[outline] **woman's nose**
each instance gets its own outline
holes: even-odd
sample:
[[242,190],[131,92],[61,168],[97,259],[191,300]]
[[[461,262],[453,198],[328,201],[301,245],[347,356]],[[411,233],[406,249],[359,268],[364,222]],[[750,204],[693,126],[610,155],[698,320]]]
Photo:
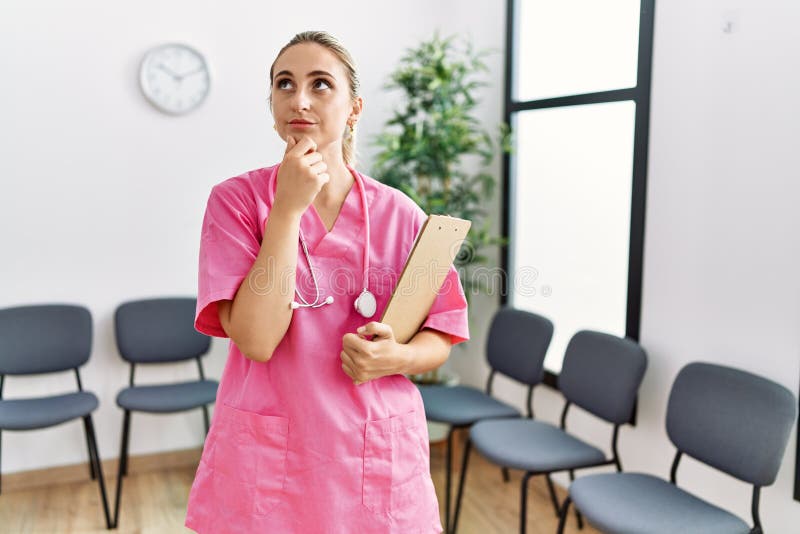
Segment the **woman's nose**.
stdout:
[[310,99],[307,93],[304,89],[299,89],[301,90],[296,91],[291,103],[292,103],[292,108],[296,111],[309,109],[310,105]]

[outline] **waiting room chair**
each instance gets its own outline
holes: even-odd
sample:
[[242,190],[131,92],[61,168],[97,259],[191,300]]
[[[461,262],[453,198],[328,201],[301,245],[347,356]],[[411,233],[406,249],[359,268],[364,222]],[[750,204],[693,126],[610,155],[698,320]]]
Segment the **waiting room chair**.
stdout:
[[[605,533],[658,533],[713,534],[762,533],[759,511],[760,488],[774,483],[797,412],[795,397],[786,388],[764,378],[733,368],[707,363],[690,363],[680,371],[673,385],[668,402],[666,427],[669,438],[677,449],[672,465],[669,482],[647,474],[627,473],[588,475],[573,482],[569,490],[569,495],[562,508],[558,533],[563,532],[564,519],[572,501],[590,523]],[[736,516],[693,495],[677,486],[676,474],[680,459],[685,454],[752,485],[752,528]]]
[[[485,392],[469,386],[448,386],[440,385],[420,387],[427,420],[449,424],[446,451],[446,479],[445,532],[450,532],[451,472],[453,441],[453,430],[460,428],[466,428],[480,420],[498,418],[517,418],[522,416],[516,408],[492,397],[492,382],[497,372],[528,386],[527,403],[527,417],[533,418],[532,401],[533,387],[541,382],[543,377],[543,363],[553,334],[553,326],[550,320],[534,313],[504,307],[493,316],[487,340],[486,355],[491,371],[487,381]],[[508,481],[508,471],[503,471],[504,479]],[[549,485],[554,496],[554,489]]]
[[[488,460],[503,467],[525,471],[521,484],[520,533],[526,532],[528,480],[535,475],[549,475],[555,472],[568,471],[572,480],[575,469],[614,464],[619,472],[622,468],[617,448],[619,427],[631,419],[637,395],[647,364],[647,357],[641,346],[632,340],[600,332],[584,330],[573,335],[566,349],[558,385],[566,400],[561,416],[560,427],[544,422],[528,419],[503,419],[480,421],[471,428],[465,448],[452,531],[456,532],[471,445]],[[614,425],[611,445],[612,457],[608,459],[602,450],[566,432],[566,419],[569,408],[573,404]],[[551,491],[554,507],[559,510],[555,494]]]
[[[131,413],[136,411],[157,414],[173,413],[202,408],[207,435],[209,427],[208,404],[215,402],[218,382],[205,379],[201,357],[209,351],[211,338],[194,330],[194,319],[196,299],[179,297],[137,300],[124,303],[116,309],[114,319],[117,347],[122,358],[131,364],[129,382],[130,386],[119,393],[116,402],[124,411],[114,514],[114,527],[118,524],[123,476],[127,476],[129,436]],[[195,359],[201,379],[192,381],[138,386],[134,384],[134,374],[136,365],[180,362]]]
[[[83,390],[79,369],[90,358],[92,343],[92,318],[89,310],[82,306],[61,304],[14,306],[0,310],[0,437],[2,431],[24,431],[46,428],[77,419],[82,418],[88,446],[90,476],[98,482],[107,528],[112,528],[100,458],[91,414],[97,409],[99,403],[95,394]],[[74,369],[78,392],[32,398],[2,399],[2,391],[6,375],[32,375],[66,371]]]

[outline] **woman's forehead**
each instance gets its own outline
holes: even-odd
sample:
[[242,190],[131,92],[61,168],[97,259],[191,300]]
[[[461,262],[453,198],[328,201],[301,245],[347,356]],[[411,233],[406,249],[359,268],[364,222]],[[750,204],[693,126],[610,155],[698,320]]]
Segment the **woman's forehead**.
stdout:
[[316,43],[301,43],[288,48],[275,62],[274,71],[276,75],[283,71],[287,71],[296,77],[303,77],[318,71],[325,71],[337,78],[344,77],[344,66],[337,56],[327,48]]

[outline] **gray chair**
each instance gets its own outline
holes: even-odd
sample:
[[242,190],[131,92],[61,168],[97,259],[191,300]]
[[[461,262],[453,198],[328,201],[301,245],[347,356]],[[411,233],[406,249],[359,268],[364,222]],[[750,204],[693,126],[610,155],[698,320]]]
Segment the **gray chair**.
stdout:
[[[478,422],[471,428],[464,455],[452,533],[456,532],[471,445],[488,460],[506,468],[520,469],[525,472],[521,482],[520,533],[526,532],[528,480],[534,475],[546,475],[548,482],[550,473],[568,471],[572,480],[576,469],[614,464],[619,472],[622,468],[617,448],[619,427],[631,419],[637,394],[647,365],[647,357],[642,347],[632,340],[600,332],[584,330],[576,333],[571,339],[566,349],[558,385],[566,400],[561,416],[560,427],[544,422],[525,419],[502,419]],[[566,432],[566,417],[572,403],[614,425],[611,445],[612,457],[608,459],[602,450]],[[557,514],[559,506],[555,494],[551,490],[551,497]]]
[[[208,404],[215,402],[219,382],[205,379],[201,358],[210,349],[210,338],[194,329],[196,298],[178,297],[137,300],[124,303],[116,309],[114,319],[117,348],[122,358],[131,364],[129,382],[130,386],[119,393],[116,402],[124,411],[120,457],[119,461],[114,516],[114,527],[118,525],[120,502],[123,476],[127,476],[129,436],[131,413],[136,411],[154,414],[167,414],[202,408],[206,432],[209,428]],[[196,359],[200,379],[186,382],[135,386],[134,381],[135,365],[179,362]]]
[[[553,334],[553,326],[550,320],[534,313],[504,307],[493,316],[486,347],[486,356],[491,369],[484,392],[470,386],[420,386],[427,420],[449,424],[446,452],[446,479],[445,532],[450,532],[451,471],[453,444],[453,430],[460,428],[466,428],[480,420],[498,418],[517,418],[522,416],[516,408],[491,397],[493,379],[497,372],[528,386],[527,403],[527,417],[533,418],[532,401],[533,387],[541,382],[543,377],[543,363]],[[504,479],[508,482],[508,472],[503,470]]]
[[[558,533],[563,532],[564,518],[572,501],[588,520],[601,531],[612,533],[684,533],[711,534],[762,533],[759,511],[760,488],[774,483],[797,412],[794,396],[786,388],[764,378],[739,370],[707,363],[691,363],[682,369],[674,382],[668,404],[666,425],[669,438],[677,449],[671,469],[670,482],[650,475],[632,473],[591,475],[580,478],[571,485],[568,498],[562,508]],[[681,457],[685,454],[752,485],[752,528],[738,517],[695,496],[676,486],[676,473]]]
[[[93,393],[83,390],[79,370],[90,358],[92,343],[92,318],[89,310],[82,306],[61,304],[14,306],[0,310],[0,431],[25,431],[50,427],[81,418],[83,422],[88,448],[90,477],[98,482],[107,528],[112,528],[98,448],[91,414],[99,405],[98,399]],[[78,392],[34,398],[2,399],[2,391],[6,375],[32,375],[66,371],[74,370]]]

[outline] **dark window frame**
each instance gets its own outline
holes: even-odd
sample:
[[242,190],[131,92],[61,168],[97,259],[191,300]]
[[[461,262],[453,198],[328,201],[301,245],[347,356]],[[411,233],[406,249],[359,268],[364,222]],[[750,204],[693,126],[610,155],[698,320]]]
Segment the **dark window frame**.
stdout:
[[[796,501],[800,501],[800,439],[796,439],[796,453],[795,470],[794,493],[793,497]],[[800,418],[798,418],[797,425],[797,436],[800,436]],[[800,412],[800,394],[798,397],[798,409]]]
[[[640,332],[643,256],[646,198],[653,35],[655,0],[640,0],[639,41],[638,45],[637,86],[632,88],[526,101],[514,101],[514,65],[516,50],[516,25],[518,0],[507,0],[506,23],[506,61],[505,66],[504,117],[506,124],[512,125],[512,114],[522,111],[579,105],[633,100],[636,106],[634,138],[627,296],[625,336],[638,341]],[[503,185],[503,236],[509,236],[513,215],[511,208],[511,156],[507,152],[502,159]],[[504,306],[509,303],[509,291],[508,270],[511,262],[509,245],[503,245],[501,249],[501,270],[503,274],[500,303]],[[544,383],[558,390],[558,375],[550,371],[545,371]]]

